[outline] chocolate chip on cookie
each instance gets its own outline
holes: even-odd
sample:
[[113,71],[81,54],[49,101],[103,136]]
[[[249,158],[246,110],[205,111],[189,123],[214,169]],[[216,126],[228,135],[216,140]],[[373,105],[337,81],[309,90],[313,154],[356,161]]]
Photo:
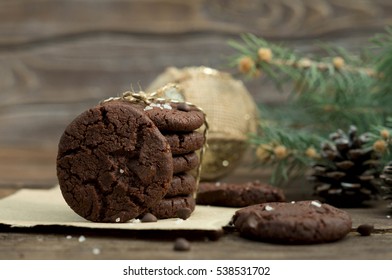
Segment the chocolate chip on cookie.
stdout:
[[263,184],[258,181],[251,182],[238,184],[230,183],[202,183],[199,185],[197,197],[197,204],[204,205],[208,205],[232,207],[242,207],[267,202],[282,202],[286,200],[282,190],[267,184]]
[[191,216],[192,210],[188,208],[181,208],[176,211],[176,216],[181,219],[185,220],[187,219]]
[[143,223],[157,222],[158,219],[152,214],[151,213],[148,213],[144,214],[140,220]]
[[343,238],[350,232],[352,224],[351,218],[348,213],[327,204],[323,204],[317,201],[299,201],[294,203],[273,202],[254,205],[238,210],[233,217],[233,224],[243,237],[255,240],[276,243],[301,244],[305,244],[329,242],[335,241]]
[[68,125],[60,140],[57,161],[57,173],[62,193],[66,202],[79,215],[91,221],[100,222],[125,222],[140,215],[159,203],[166,193],[170,186],[173,172],[173,162],[170,147],[167,141],[154,124],[141,110],[137,109],[130,102],[116,101],[104,103],[84,112]]

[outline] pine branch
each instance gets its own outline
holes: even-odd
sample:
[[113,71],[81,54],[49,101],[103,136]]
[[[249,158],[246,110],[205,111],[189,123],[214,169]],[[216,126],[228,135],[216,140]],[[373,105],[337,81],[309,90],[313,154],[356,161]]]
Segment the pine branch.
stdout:
[[391,150],[390,129],[387,124],[388,117],[392,115],[392,32],[392,28],[387,28],[385,34],[377,35],[373,40],[372,49],[364,49],[361,56],[351,54],[344,49],[322,45],[328,56],[316,59],[307,57],[297,53],[293,50],[272,43],[251,34],[242,35],[242,42],[231,41],[229,44],[239,52],[231,60],[232,67],[236,66],[240,72],[252,78],[256,78],[264,74],[274,81],[277,87],[281,90],[286,83],[292,83],[292,93],[290,101],[284,105],[284,116],[261,107],[261,112],[268,112],[263,116],[262,134],[254,135],[251,140],[255,146],[258,163],[262,165],[271,165],[275,167],[272,177],[272,181],[278,181],[283,178],[287,178],[296,172],[303,173],[319,153],[320,143],[328,139],[329,133],[341,127],[345,128],[354,125],[361,131],[369,131],[370,144],[373,149],[383,155],[383,159],[390,160],[392,155]]
[[[238,51],[238,54],[232,58],[232,65],[237,65],[239,71],[252,77],[256,76],[260,73],[265,73],[274,80],[278,87],[291,80],[297,86],[293,88],[303,93],[305,91],[309,92],[320,91],[320,86],[324,92],[327,88],[331,88],[331,83],[334,88],[337,83],[340,88],[350,89],[347,85],[353,85],[359,78],[367,80],[372,79],[378,76],[377,72],[372,68],[359,66],[363,63],[358,57],[352,57],[347,61],[341,56],[337,56],[323,59],[319,61],[304,57],[287,48],[268,42],[251,34],[246,34],[241,37],[243,42],[242,44],[231,40],[229,44]],[[341,50],[334,50],[337,54],[339,53],[347,59],[350,57]],[[332,47],[328,51],[333,52]],[[353,64],[346,64],[353,61]]]
[[255,152],[257,159],[256,164],[275,167],[271,177],[271,183],[275,184],[279,184],[288,179],[288,177],[302,175],[306,168],[308,166],[315,160],[319,158],[318,146],[323,139],[306,131],[292,130],[286,126],[283,130],[281,126],[279,128],[270,123],[262,122],[260,125],[261,131],[261,135],[254,135],[249,139],[255,148]]

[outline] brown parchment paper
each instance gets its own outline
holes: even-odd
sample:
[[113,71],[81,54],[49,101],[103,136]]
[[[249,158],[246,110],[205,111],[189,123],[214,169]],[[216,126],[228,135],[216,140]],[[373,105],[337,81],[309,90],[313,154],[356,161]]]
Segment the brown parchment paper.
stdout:
[[70,226],[82,228],[110,229],[125,230],[196,230],[217,231],[228,224],[236,209],[230,208],[207,206],[197,206],[191,217],[186,220],[178,219],[177,218],[160,220],[155,223],[141,223],[136,220],[130,221],[126,223],[96,223],[88,221],[79,216],[71,210],[62,197],[60,189],[58,186],[48,190],[21,190],[10,196],[0,200],[0,224],[16,227],[53,226]]

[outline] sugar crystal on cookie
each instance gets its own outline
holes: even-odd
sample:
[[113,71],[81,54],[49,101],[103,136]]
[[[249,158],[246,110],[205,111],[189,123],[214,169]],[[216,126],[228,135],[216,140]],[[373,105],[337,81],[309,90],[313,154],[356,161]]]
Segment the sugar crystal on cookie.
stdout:
[[272,211],[275,209],[269,205],[266,205],[264,209],[264,210],[268,211]]
[[316,201],[312,201],[311,204],[312,205],[320,208],[321,206],[322,208],[322,204]]

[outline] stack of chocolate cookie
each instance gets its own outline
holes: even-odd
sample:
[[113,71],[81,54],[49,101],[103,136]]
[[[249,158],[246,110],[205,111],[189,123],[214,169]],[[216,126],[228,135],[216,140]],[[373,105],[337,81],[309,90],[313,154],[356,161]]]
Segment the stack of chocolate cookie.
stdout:
[[198,166],[199,160],[194,151],[204,146],[204,135],[194,131],[204,124],[204,114],[195,107],[182,103],[134,103],[122,100],[112,100],[85,111],[69,124],[60,139],[57,160],[57,173],[62,194],[69,206],[79,215],[93,222],[125,222],[149,212],[161,219],[175,217],[178,210],[186,208],[193,212],[195,205],[193,196],[196,186],[196,179],[186,172]]
[[148,210],[159,219],[177,217],[177,212],[182,209],[186,208],[192,212],[195,207],[195,200],[194,196],[196,189],[196,178],[189,172],[199,166],[199,158],[196,151],[202,148],[205,141],[204,135],[196,130],[202,126],[204,122],[204,114],[194,106],[190,106],[185,103],[167,103],[163,104],[157,103],[151,103],[143,109],[146,114],[154,123],[165,137],[170,146],[173,158],[173,175],[171,184],[165,196],[156,206]]

